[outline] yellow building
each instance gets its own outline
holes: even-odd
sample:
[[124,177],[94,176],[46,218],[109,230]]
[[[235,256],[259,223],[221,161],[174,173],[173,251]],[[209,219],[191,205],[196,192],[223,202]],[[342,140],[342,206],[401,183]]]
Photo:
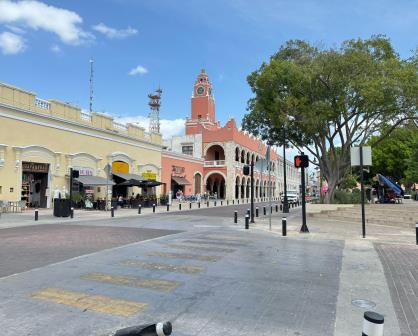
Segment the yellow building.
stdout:
[[[134,124],[118,124],[110,116],[98,113],[85,113],[77,107],[55,100],[44,100],[37,98],[35,94],[0,82],[0,201],[24,201],[29,205],[49,208],[53,204],[52,200],[57,193],[68,193],[70,180],[69,175],[70,168],[78,170],[82,179],[101,180],[107,178],[104,169],[108,163],[113,169],[113,173],[126,176],[142,176],[146,179],[161,179],[161,161],[162,139],[159,133],[146,133],[144,129]],[[90,188],[96,198],[105,198],[106,186],[95,186]],[[151,192],[135,187],[116,192],[124,192],[123,196],[128,197],[135,193]],[[151,189],[158,195],[159,187]],[[132,175],[122,175],[127,173]]]

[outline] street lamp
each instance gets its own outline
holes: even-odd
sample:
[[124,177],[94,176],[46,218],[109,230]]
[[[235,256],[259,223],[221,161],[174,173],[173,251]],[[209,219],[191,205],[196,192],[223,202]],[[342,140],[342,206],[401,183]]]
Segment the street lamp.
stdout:
[[288,201],[287,194],[287,185],[286,166],[286,128],[283,124],[283,170],[284,186],[284,190],[283,209],[283,213],[289,213]]

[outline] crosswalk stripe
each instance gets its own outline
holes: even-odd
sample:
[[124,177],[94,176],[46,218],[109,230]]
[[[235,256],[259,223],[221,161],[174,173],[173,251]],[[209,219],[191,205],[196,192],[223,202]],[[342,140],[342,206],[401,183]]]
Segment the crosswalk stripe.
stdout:
[[126,276],[116,275],[104,273],[89,273],[81,276],[82,279],[87,280],[102,282],[119,285],[127,286],[132,287],[145,288],[160,291],[169,292],[181,285],[181,282],[146,278],[134,276]]
[[167,258],[182,259],[189,259],[193,260],[206,261],[215,262],[221,259],[223,257],[217,256],[197,255],[198,254],[177,253],[156,252],[149,252],[145,254],[148,256],[154,256]]
[[179,249],[190,250],[203,251],[214,252],[218,252],[231,253],[237,250],[227,248],[215,247],[211,247],[195,245],[188,245],[172,244],[168,244],[167,247]]
[[191,274],[203,272],[206,268],[205,267],[197,266],[188,266],[178,265],[159,263],[152,263],[135,259],[137,260],[126,260],[121,262],[121,265],[126,266],[137,266],[142,267],[148,269],[165,270],[166,271],[182,273]]
[[81,292],[72,291],[59,288],[46,288],[32,293],[31,297],[37,299],[78,308],[82,310],[88,310],[103,313],[127,317],[133,316],[146,307],[148,304],[139,302],[120,299],[115,299],[107,296],[86,294]]

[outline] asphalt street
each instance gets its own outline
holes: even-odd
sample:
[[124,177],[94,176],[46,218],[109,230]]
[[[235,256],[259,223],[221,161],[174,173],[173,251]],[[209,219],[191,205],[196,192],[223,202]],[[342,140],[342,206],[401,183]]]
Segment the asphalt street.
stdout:
[[[356,294],[357,288],[340,288],[347,280],[362,283],[360,272],[350,276],[353,267],[343,239],[311,239],[307,236],[283,238],[276,234],[257,229],[257,223],[248,230],[243,230],[243,220],[248,204],[191,211],[173,212],[127,218],[117,218],[69,224],[60,223],[0,230],[1,261],[2,277],[0,281],[0,325],[3,335],[106,335],[120,327],[169,320],[173,323],[174,336],[256,335],[352,335],[361,330],[362,309],[352,308],[350,295]],[[300,219],[300,208],[294,209],[287,216],[297,223]],[[273,208],[273,224],[279,225],[282,214]],[[232,214],[236,209],[240,214],[239,224],[234,224]],[[382,303],[375,299],[379,307],[385,307],[389,295],[385,295]],[[372,264],[379,259],[368,258]],[[389,308],[388,317],[393,318]],[[383,275],[375,283],[382,280]]]

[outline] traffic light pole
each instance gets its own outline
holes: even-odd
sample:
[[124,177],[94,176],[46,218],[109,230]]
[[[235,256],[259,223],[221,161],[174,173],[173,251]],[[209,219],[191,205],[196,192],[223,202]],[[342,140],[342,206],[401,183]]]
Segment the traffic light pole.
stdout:
[[[309,230],[306,223],[306,201],[305,192],[306,188],[305,183],[306,185],[305,178],[305,168],[303,164],[301,167],[301,174],[302,194],[302,226],[300,232],[307,233],[309,233]],[[304,155],[303,151],[300,155]]]
[[73,206],[72,201],[72,197],[73,181],[73,168],[70,168],[70,190],[69,194],[70,200],[70,207],[72,207]]
[[251,223],[255,223],[254,218],[254,162],[252,159],[251,166],[251,217],[250,221]]

